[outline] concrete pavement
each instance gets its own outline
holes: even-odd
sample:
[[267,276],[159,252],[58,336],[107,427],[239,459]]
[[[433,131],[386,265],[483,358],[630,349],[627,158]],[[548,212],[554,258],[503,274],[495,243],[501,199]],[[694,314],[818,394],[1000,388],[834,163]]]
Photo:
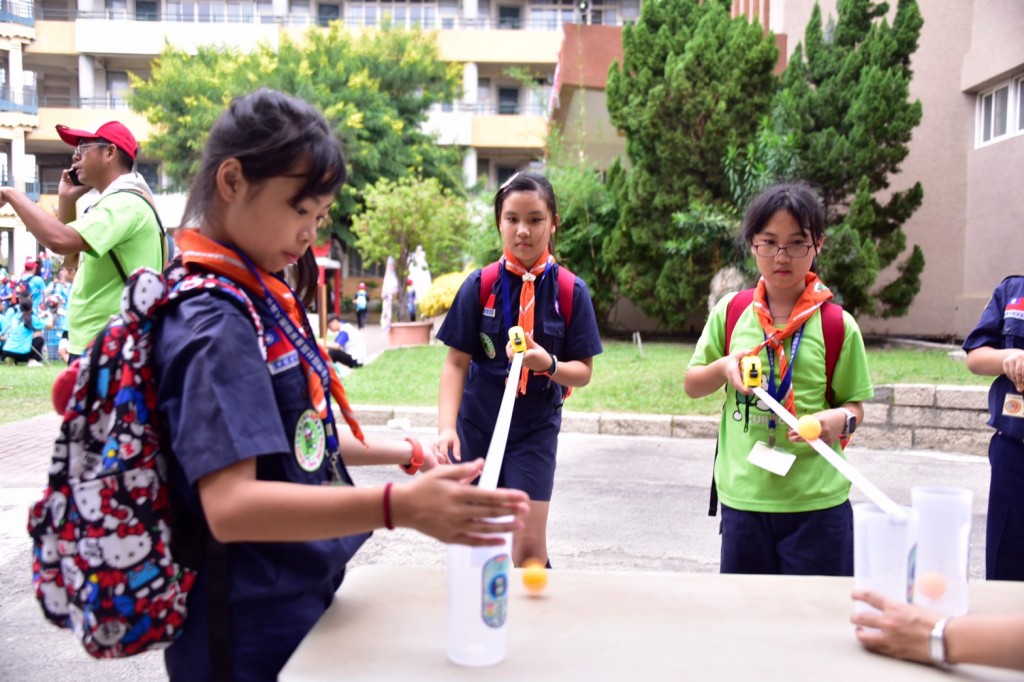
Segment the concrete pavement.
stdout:
[[[590,431],[574,432],[569,418],[560,440],[559,465],[549,521],[549,545],[555,568],[697,572],[717,571],[718,550],[717,519],[706,516],[714,443],[710,438],[606,435]],[[59,419],[49,414],[0,427],[0,587],[0,680],[164,680],[161,655],[150,654],[121,661],[92,661],[68,633],[46,623],[30,589],[30,545],[25,529],[28,505],[40,496]],[[921,484],[959,485],[974,490],[974,525],[972,533],[971,574],[975,580],[983,577],[985,507],[987,503],[988,465],[984,457],[927,451],[871,450],[853,447],[848,450],[849,461],[898,502],[907,505],[911,486]],[[353,561],[353,571],[366,564],[444,565],[444,546],[404,528],[392,532],[378,531]],[[359,408],[356,412],[381,418],[398,428],[369,424],[368,432],[399,438],[407,430],[425,435],[432,433],[428,412],[391,408]],[[408,480],[396,467],[366,467],[353,472],[359,485]],[[622,433],[645,433],[646,417],[616,417]],[[384,348],[384,333],[370,325],[366,342],[371,355]],[[856,490],[851,498],[864,499]]]

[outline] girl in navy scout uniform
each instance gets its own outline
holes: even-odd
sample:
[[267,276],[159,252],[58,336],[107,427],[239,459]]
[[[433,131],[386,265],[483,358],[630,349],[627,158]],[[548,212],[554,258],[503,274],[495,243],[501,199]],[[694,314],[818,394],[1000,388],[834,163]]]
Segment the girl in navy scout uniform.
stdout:
[[[480,533],[498,530],[486,519],[512,514],[505,531],[519,530],[529,503],[519,491],[484,491],[468,484],[483,468],[478,464],[436,468],[404,485],[362,488],[351,485],[344,464],[398,463],[411,472],[437,463],[417,442],[372,443],[364,438],[345,398],[341,384],[317,346],[301,303],[315,288],[315,264],[310,247],[346,175],[342,152],[325,119],[310,104],[274,91],[262,90],[234,100],[212,128],[182,222],[198,228],[179,232],[180,268],[226,277],[250,296],[266,331],[264,357],[253,320],[245,310],[218,296],[194,296],[169,311],[157,327],[154,362],[159,380],[159,408],[172,464],[172,488],[182,511],[175,528],[204,524],[226,551],[228,618],[222,625],[211,574],[217,572],[208,552],[199,564],[197,582],[189,596],[185,632],[164,653],[171,680],[206,680],[222,674],[210,670],[218,651],[229,650],[232,679],[273,681],[296,647],[327,608],[343,576],[346,561],[367,531],[408,526],[447,543],[495,544]],[[337,402],[352,434],[335,433],[330,401]],[[295,266],[296,291],[291,289],[280,274],[289,266]],[[219,650],[209,638],[227,636]],[[345,463],[337,458],[339,436]]]
[[[592,358],[603,351],[587,285],[577,277],[573,282],[571,319],[567,322],[559,308],[559,265],[554,261],[552,244],[559,222],[554,190],[540,173],[520,172],[499,188],[495,198],[495,221],[505,249],[491,291],[481,292],[481,269],[472,273],[461,287],[436,337],[450,347],[441,373],[436,454],[439,460],[478,460],[485,457],[495,425],[506,379],[519,384],[498,485],[527,492],[531,502],[524,528],[513,536],[512,558],[517,567],[530,558],[547,563],[546,527],[553,485],[562,403],[569,388],[587,386],[592,376]],[[521,377],[509,377],[508,329],[517,325],[523,327],[528,340]]]
[[990,580],[1024,580],[1024,457],[1024,330],[1024,276],[1006,277],[996,288],[977,325],[963,343],[969,369],[976,374],[996,377],[989,391],[989,424],[996,429],[989,446],[991,473],[986,532],[986,578]]
[[[791,429],[776,429],[784,423],[759,402],[738,410],[752,392],[741,380],[740,359],[758,353],[764,370],[765,389],[795,416],[814,415],[822,424],[821,440],[841,456],[840,438],[851,434],[864,415],[861,403],[873,395],[862,336],[853,316],[842,310],[843,338],[831,382],[831,396],[827,395],[826,350],[821,308],[834,295],[814,273],[814,261],[824,242],[824,211],[814,194],[803,184],[780,184],[769,187],[750,204],[741,233],[761,275],[749,304],[738,317],[727,352],[725,345],[727,308],[734,295],[723,297],[711,312],[685,374],[685,393],[695,399],[726,388],[728,396],[720,427],[714,479],[722,505],[720,570],[724,573],[746,573],[850,576],[853,569],[853,530],[848,481]],[[793,461],[784,476],[755,465],[756,456]]]

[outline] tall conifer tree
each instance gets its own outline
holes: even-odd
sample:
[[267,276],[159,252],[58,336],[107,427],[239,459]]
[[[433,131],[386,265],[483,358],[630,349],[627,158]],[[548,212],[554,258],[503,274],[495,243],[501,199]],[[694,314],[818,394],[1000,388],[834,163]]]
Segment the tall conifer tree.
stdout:
[[667,328],[679,328],[693,314],[704,310],[708,286],[717,254],[671,248],[682,236],[672,215],[696,202],[711,203],[729,198],[730,189],[722,163],[729,146],[743,146],[754,138],[760,118],[768,112],[775,80],[771,74],[778,56],[774,40],[760,25],[729,16],[728,0],[645,0],[637,24],[623,28],[623,65],[612,64],[607,85],[607,104],[612,123],[625,134],[630,168],[620,200],[622,213],[619,225],[605,244],[605,258],[614,265],[621,293]]
[[[910,99],[911,57],[917,47],[923,21],[915,0],[899,0],[891,26],[886,18],[890,6],[868,0],[838,0],[836,20],[824,25],[820,8],[816,3],[806,30],[804,43],[796,48],[783,75],[783,87],[777,96],[775,112],[777,128],[792,135],[798,159],[797,175],[818,187],[828,213],[828,245],[820,258],[819,271],[840,302],[851,311],[892,317],[904,315],[919,288],[925,258],[916,244],[906,258],[897,261],[907,246],[902,226],[922,203],[923,189],[919,182],[902,191],[890,191],[890,183],[906,156],[913,129],[922,121],[921,102]],[[880,270],[896,264],[895,276],[884,287],[875,288]]]

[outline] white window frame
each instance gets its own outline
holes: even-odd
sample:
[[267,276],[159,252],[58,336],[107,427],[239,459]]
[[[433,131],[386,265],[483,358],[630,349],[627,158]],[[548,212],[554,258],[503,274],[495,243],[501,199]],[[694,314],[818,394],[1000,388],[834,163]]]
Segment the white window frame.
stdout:
[[[999,142],[1012,136],[1016,132],[1012,122],[1016,120],[1015,101],[1020,98],[1015,89],[1015,84],[1018,89],[1020,81],[1009,80],[1000,83],[978,94],[976,110],[976,146],[980,147]],[[1003,133],[995,133],[998,126],[997,98],[999,92],[1006,90],[1006,105],[1002,120],[1004,127]],[[988,126],[988,137],[986,137],[986,126]]]
[[1019,76],[1015,81],[1015,86],[1011,92],[1016,94],[1013,97],[1013,102],[1016,107],[1016,115],[1011,117],[1011,127],[1017,135],[1024,134],[1024,76]]

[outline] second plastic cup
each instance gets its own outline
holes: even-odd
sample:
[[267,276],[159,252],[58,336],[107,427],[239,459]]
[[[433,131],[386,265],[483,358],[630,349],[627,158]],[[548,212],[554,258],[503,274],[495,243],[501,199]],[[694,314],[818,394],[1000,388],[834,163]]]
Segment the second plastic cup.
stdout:
[[[915,551],[917,527],[916,513],[904,506],[905,516],[899,517],[888,514],[871,502],[860,502],[853,505],[854,533],[854,588],[874,591],[893,601],[908,604],[911,600],[915,569]],[[875,610],[864,602],[856,601],[853,606],[855,611]]]
[[954,487],[918,486],[911,489],[912,507],[917,511],[919,520],[917,566],[914,596],[915,603],[947,615],[961,615],[967,612],[969,604],[968,591],[969,556],[973,493],[970,489]]

